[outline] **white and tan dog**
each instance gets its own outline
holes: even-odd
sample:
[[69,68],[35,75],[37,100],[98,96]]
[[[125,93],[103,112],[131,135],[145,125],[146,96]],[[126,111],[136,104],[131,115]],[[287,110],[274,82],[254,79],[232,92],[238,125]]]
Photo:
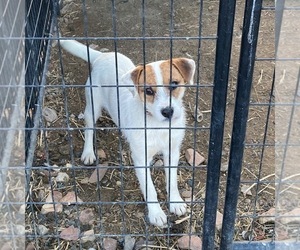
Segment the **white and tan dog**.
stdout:
[[[108,111],[115,124],[120,127],[130,145],[136,172],[144,198],[148,206],[148,216],[151,224],[162,227],[167,224],[167,217],[161,208],[157,199],[157,194],[150,173],[150,162],[156,153],[162,153],[165,167],[166,181],[166,188],[169,193],[170,200],[169,211],[180,216],[186,213],[186,205],[183,201],[178,190],[177,179],[177,169],[181,145],[184,135],[184,130],[186,119],[182,99],[186,84],[192,84],[195,68],[194,60],[183,58],[175,58],[171,61],[169,60],[152,62],[144,66],[135,66],[129,58],[119,53],[101,53],[75,41],[61,39],[60,43],[65,50],[86,61],[90,61],[92,68],[91,77],[87,80],[85,92],[86,96],[86,107],[84,115],[86,124],[84,149],[81,158],[84,164],[92,164],[96,159],[93,147],[93,127],[100,115],[102,108]],[[95,85],[98,87],[92,87],[92,92],[89,85]],[[173,74],[170,80],[170,70]],[[117,58],[117,70],[116,67],[116,56]],[[94,106],[92,109],[92,101]]]

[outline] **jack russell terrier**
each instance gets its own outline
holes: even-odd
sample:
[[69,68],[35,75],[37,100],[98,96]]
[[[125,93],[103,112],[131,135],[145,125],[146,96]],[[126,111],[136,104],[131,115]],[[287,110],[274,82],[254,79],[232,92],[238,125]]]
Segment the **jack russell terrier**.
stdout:
[[[80,43],[72,40],[60,40],[61,46],[70,53],[86,61],[91,63],[92,69],[90,76],[86,83],[85,93],[86,97],[86,105],[84,116],[86,125],[84,149],[81,158],[84,164],[93,164],[96,158],[93,147],[93,126],[101,115],[102,108],[108,111],[114,122],[122,131],[129,143],[135,167],[135,171],[145,200],[148,206],[148,217],[151,224],[161,227],[167,225],[167,217],[159,204],[156,191],[150,174],[150,162],[155,154],[162,153],[165,167],[166,185],[170,200],[169,206],[170,212],[180,216],[186,213],[186,205],[180,195],[177,183],[177,169],[180,153],[180,147],[183,139],[186,120],[182,99],[185,89],[185,84],[193,84],[195,65],[194,60],[183,58],[175,58],[171,60],[157,61],[144,65],[135,66],[131,60],[122,54],[113,52],[104,53],[91,49]],[[96,86],[91,89],[91,85]]]

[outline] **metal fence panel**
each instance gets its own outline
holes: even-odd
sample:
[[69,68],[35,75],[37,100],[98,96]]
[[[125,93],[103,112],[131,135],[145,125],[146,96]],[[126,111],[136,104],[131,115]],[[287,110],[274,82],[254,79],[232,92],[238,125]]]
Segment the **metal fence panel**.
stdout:
[[[294,24],[299,8],[297,1],[282,1],[276,4],[277,12],[273,1],[250,0],[244,1],[154,1],[109,1],[77,0],[71,1],[45,0],[41,1],[25,0],[25,64],[25,114],[26,188],[26,246],[41,249],[103,249],[113,244],[115,249],[187,249],[253,249],[298,249],[299,225],[297,168],[295,164],[299,145],[297,123],[299,100],[299,55],[288,46],[296,46],[297,28]],[[131,149],[121,132],[141,131],[141,152],[148,159],[149,133],[159,136],[161,131],[167,128],[168,134],[160,143],[168,142],[168,152],[172,151],[172,135],[184,127],[172,127],[172,121],[165,127],[149,127],[147,115],[141,127],[122,127],[121,118],[124,113],[121,103],[122,89],[120,69],[118,52],[127,55],[145,71],[147,62],[180,57],[192,58],[196,62],[194,85],[179,86],[186,89],[184,100],[187,118],[186,131],[179,157],[178,180],[179,190],[188,206],[188,213],[182,217],[172,215],[170,211],[173,202],[168,202],[173,187],[164,185],[164,174],[171,175],[177,164],[172,163],[163,174],[163,162],[172,162],[174,153],[167,157],[157,154],[151,164],[146,160],[134,168],[145,169],[146,180],[151,174],[156,185],[159,202],[167,216],[166,228],[152,226],[147,215],[147,205],[152,204],[152,194],[141,195],[139,184],[134,173]],[[61,46],[66,39],[76,40],[104,53],[110,51],[114,52],[116,84],[108,86],[104,83],[102,87],[116,89],[117,117],[115,124],[105,110],[99,120],[86,128],[83,121],[84,91],[91,94],[91,103],[98,103],[97,89],[92,66],[66,53]],[[84,138],[83,134],[92,131],[96,157],[95,163],[85,166],[80,159]],[[1,100],[1,136],[11,132],[5,112],[9,107],[2,100],[13,99],[16,94],[10,86],[4,86]],[[4,55],[8,48],[2,45],[10,40],[1,34],[0,48]],[[0,155],[9,149],[5,135],[5,146],[0,146]],[[171,79],[174,69],[171,62],[166,71]],[[154,91],[146,85],[141,99],[149,98],[145,91]],[[8,211],[6,205],[14,205],[9,199],[0,204]],[[207,159],[198,164],[199,151]],[[98,117],[97,110],[92,108],[92,120]],[[87,85],[83,84],[87,77],[94,77]],[[3,181],[5,166],[1,162],[1,172]],[[11,233],[2,237],[6,245]],[[276,33],[271,18],[276,17]],[[93,60],[93,54],[89,53],[87,62]],[[148,80],[149,74],[143,74],[143,81]],[[168,86],[170,92],[178,86]],[[276,36],[276,44],[269,36]],[[145,103],[144,114],[149,114]],[[147,181],[146,190],[152,183]],[[0,69],[1,80],[4,71]]]

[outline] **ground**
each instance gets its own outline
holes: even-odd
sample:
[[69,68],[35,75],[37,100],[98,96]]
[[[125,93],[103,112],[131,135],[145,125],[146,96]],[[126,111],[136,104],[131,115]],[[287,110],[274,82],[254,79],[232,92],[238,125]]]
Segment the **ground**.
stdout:
[[[40,215],[41,204],[36,206],[37,224],[43,224],[50,228],[51,234],[71,225],[81,226],[81,232],[93,228],[95,232],[115,236],[122,234],[135,234],[137,238],[148,233],[148,239],[159,249],[172,246],[176,249],[177,236],[166,237],[165,234],[182,234],[196,231],[201,237],[202,227],[206,178],[206,162],[192,172],[184,157],[186,149],[193,148],[207,159],[209,140],[209,133],[215,57],[216,36],[218,15],[218,1],[204,1],[201,14],[202,20],[199,28],[200,2],[195,0],[174,1],[173,31],[170,35],[170,1],[145,1],[145,9],[143,13],[141,1],[130,0],[124,1],[115,1],[115,9],[111,5],[111,1],[86,0],[86,7],[83,12],[81,0],[65,1],[58,22],[59,30],[62,36],[82,38],[88,36],[92,38],[88,42],[98,50],[107,51],[117,50],[131,58],[135,64],[169,58],[171,52],[173,57],[186,57],[194,59],[197,63],[195,82],[201,85],[198,91],[194,88],[187,89],[184,99],[187,115],[187,129],[181,152],[179,175],[179,188],[181,192],[192,189],[191,185],[194,177],[193,196],[198,203],[189,208],[191,213],[191,220],[186,220],[178,224],[173,223],[179,218],[171,215],[170,220],[174,225],[168,229],[161,229],[147,225],[145,216],[146,210],[136,177],[132,168],[119,168],[121,161],[124,166],[133,166],[128,146],[107,114],[103,115],[97,124],[97,149],[105,152],[105,156],[99,159],[100,163],[111,166],[99,185],[84,182],[94,170],[84,166],[80,161],[84,138],[83,133],[84,122],[81,118],[85,105],[84,88],[69,85],[83,85],[88,77],[89,67],[87,63],[64,52],[61,58],[57,44],[53,43],[50,65],[47,77],[47,85],[52,87],[46,88],[44,106],[56,111],[58,118],[52,123],[43,122],[49,130],[41,134],[38,142],[35,165],[40,167],[47,161],[51,166],[56,165],[71,177],[69,182],[64,184],[56,182],[46,174],[39,171],[33,171],[32,182],[33,194],[37,201],[44,200],[50,185],[65,194],[76,186],[77,194],[85,203],[77,206],[73,205],[69,206],[53,220],[53,214]],[[250,218],[253,214],[267,211],[274,206],[274,187],[267,182],[274,180],[274,147],[265,147],[263,152],[260,145],[264,143],[268,106],[260,106],[252,105],[249,112],[246,143],[243,162],[242,183],[251,190],[252,195],[246,195],[241,192],[238,205],[238,217],[236,225],[235,240],[242,240],[242,232],[253,229],[257,233],[252,236],[257,240],[265,239],[270,236],[263,226]],[[243,17],[244,1],[237,1],[237,11],[235,22],[227,102],[227,109],[222,158],[223,167],[227,165],[230,146],[233,113]],[[273,61],[256,61],[251,99],[251,103],[269,103],[273,74]],[[274,58],[273,34],[274,30],[274,13],[271,9],[262,12],[257,58]],[[166,200],[166,196],[162,169],[155,168],[153,174],[160,201]],[[93,225],[83,226],[77,220],[79,212],[87,208],[92,208],[97,217]],[[274,110],[271,108],[265,144],[274,145]],[[226,181],[226,170],[221,173],[219,193],[219,212],[223,210]],[[170,43],[169,35],[189,38],[198,36],[200,30],[204,38],[200,44],[198,39],[175,40]],[[44,239],[39,244],[45,244],[49,249],[58,244],[56,239]],[[203,118],[195,122],[194,114],[197,97],[199,111]],[[78,242],[68,243],[60,240],[61,250],[71,246],[75,247]],[[160,40],[125,39],[131,37],[144,37],[162,37]],[[100,247],[94,242],[83,243],[84,249]],[[104,202],[117,202],[99,207],[92,203],[100,200]],[[265,177],[266,184],[255,185],[255,181]],[[122,237],[115,237],[119,242],[119,249],[122,249]],[[274,1],[264,1],[264,6],[272,6]],[[110,40],[115,35],[124,39]],[[98,37],[105,38],[101,40],[92,39]],[[130,201],[139,203],[125,204]],[[71,163],[75,168],[68,168]],[[66,88],[62,88],[62,84],[66,84]],[[66,131],[66,127],[74,128]],[[166,204],[162,206],[167,209]]]

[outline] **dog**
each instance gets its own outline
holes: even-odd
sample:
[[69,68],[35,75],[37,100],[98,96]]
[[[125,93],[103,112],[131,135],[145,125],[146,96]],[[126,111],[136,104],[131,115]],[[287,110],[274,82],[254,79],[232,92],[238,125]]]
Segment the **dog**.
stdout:
[[136,174],[148,209],[148,217],[151,224],[160,227],[167,226],[167,216],[160,206],[157,198],[157,194],[150,174],[150,162],[155,154],[162,152],[166,178],[166,188],[170,200],[169,207],[170,212],[180,216],[186,213],[187,207],[180,195],[177,182],[177,168],[179,160],[181,143],[184,137],[186,118],[182,100],[187,84],[193,84],[195,68],[195,63],[192,59],[182,58],[176,58],[152,62],[148,64],[135,66],[129,58],[120,53],[110,52],[102,53],[73,40],[60,40],[60,45],[68,52],[90,63],[92,68],[90,75],[86,83],[85,93],[86,97],[86,106],[84,114],[86,127],[84,148],[81,158],[84,164],[91,165],[96,159],[93,147],[93,126],[101,115],[102,108],[106,110],[110,115],[115,124],[119,127],[129,143]]

